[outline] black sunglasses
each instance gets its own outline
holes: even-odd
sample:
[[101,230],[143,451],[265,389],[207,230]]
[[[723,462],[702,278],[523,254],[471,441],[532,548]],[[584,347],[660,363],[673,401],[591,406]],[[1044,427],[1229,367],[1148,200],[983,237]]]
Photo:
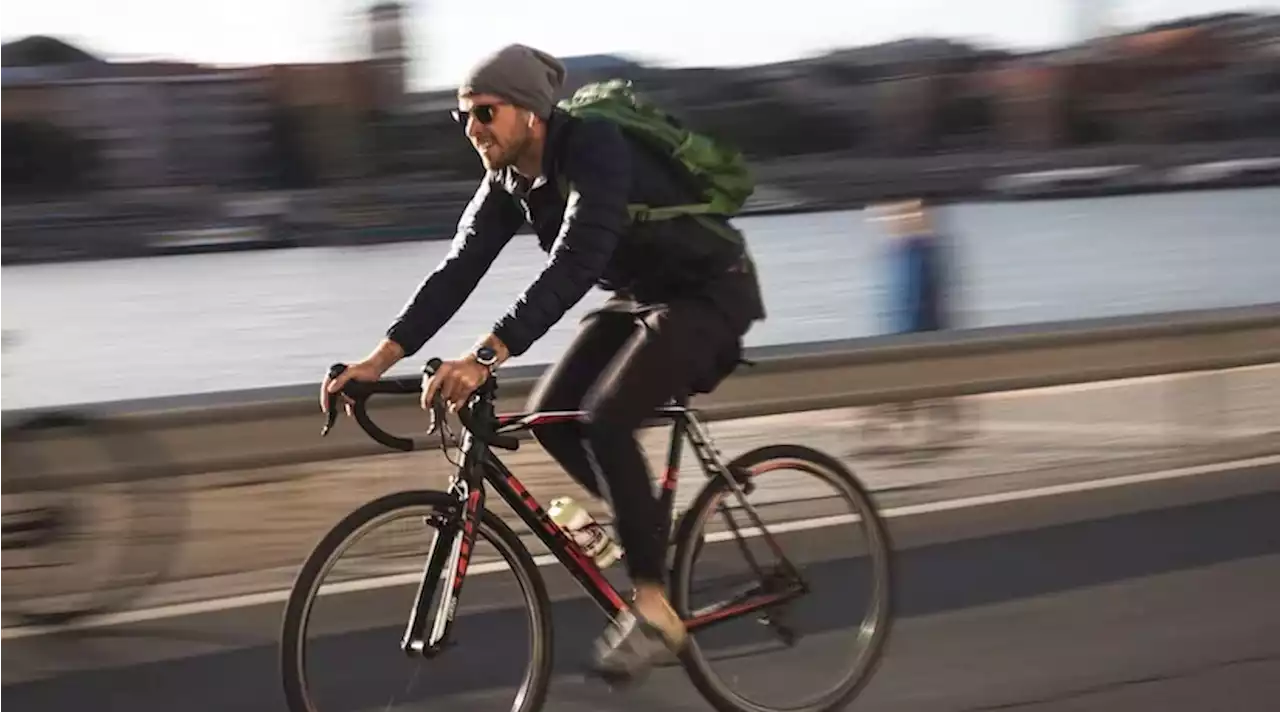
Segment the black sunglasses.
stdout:
[[465,127],[470,117],[473,116],[483,125],[488,125],[493,121],[499,105],[495,104],[483,104],[479,105],[474,105],[469,111],[457,110],[450,111],[455,122]]

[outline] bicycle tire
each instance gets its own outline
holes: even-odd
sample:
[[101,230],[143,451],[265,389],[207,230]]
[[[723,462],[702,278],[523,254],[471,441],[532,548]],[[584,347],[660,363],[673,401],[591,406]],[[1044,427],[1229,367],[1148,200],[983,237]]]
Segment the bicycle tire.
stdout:
[[[280,653],[281,674],[287,704],[290,712],[319,712],[310,703],[306,682],[305,626],[319,582],[330,566],[335,554],[341,553],[344,544],[370,524],[399,510],[425,508],[444,509],[458,502],[454,496],[441,491],[415,490],[392,493],[366,503],[343,518],[318,542],[299,570],[287,602],[282,622]],[[514,532],[497,516],[487,509],[482,514],[475,536],[493,544],[516,575],[527,605],[532,607],[530,630],[534,659],[529,667],[517,698],[516,712],[534,712],[540,709],[547,695],[553,667],[553,637],[551,603],[542,578],[532,557]]]
[[[782,444],[762,447],[740,455],[729,464],[730,469],[751,471],[768,462],[787,460],[823,471],[844,489],[844,493],[864,516],[868,532],[868,542],[874,561],[875,580],[873,604],[876,611],[866,650],[841,684],[810,704],[792,707],[768,707],[747,700],[730,689],[721,681],[691,634],[682,662],[690,680],[708,702],[720,712],[826,712],[843,708],[855,698],[873,675],[882,657],[892,623],[892,546],[888,531],[867,490],[846,466],[824,453],[805,446]],[[693,563],[704,541],[699,534],[704,520],[712,514],[721,494],[734,499],[732,490],[722,477],[709,480],[689,506],[678,533],[671,578],[670,593],[674,608],[683,619],[691,617],[690,593]]]
[[[54,627],[68,625],[80,620],[125,610],[168,576],[175,562],[187,516],[186,502],[163,447],[144,432],[117,419],[106,419],[89,413],[54,409],[4,425],[3,441],[9,445],[54,429],[72,429],[82,431],[94,441],[102,443],[115,466],[142,453],[148,459],[129,477],[103,479],[102,484],[115,482],[126,484],[131,510],[128,530],[123,533],[126,550],[114,572],[119,578],[141,572],[130,585],[93,592],[85,604],[56,610],[43,611],[31,610],[14,600],[5,600],[6,613],[25,625]],[[9,472],[4,487],[6,492],[19,494],[29,490],[47,490],[52,485],[37,474]],[[162,517],[148,516],[146,496],[156,494],[147,486],[156,482],[172,485],[178,494],[165,497],[160,506]],[[154,555],[155,549],[129,548],[131,539],[165,542]],[[174,523],[159,532],[148,529],[158,520]]]

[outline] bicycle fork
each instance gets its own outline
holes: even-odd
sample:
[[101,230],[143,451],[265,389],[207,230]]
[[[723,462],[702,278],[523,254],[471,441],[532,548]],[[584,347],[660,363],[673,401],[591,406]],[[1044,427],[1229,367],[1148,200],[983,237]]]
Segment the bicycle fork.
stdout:
[[[401,644],[402,651],[409,657],[433,658],[450,645],[450,633],[469,560],[475,543],[477,526],[483,507],[483,487],[472,488],[463,478],[456,478],[448,490],[459,500],[446,511],[433,513],[426,518],[425,524],[437,530],[429,549],[427,560]],[[444,573],[445,575],[429,638],[425,637],[431,603]]]

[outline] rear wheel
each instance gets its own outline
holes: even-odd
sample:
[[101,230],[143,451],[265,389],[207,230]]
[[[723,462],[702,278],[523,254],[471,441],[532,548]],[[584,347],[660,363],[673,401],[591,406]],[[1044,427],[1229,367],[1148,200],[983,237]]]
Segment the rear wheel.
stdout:
[[[707,700],[721,712],[827,711],[845,707],[871,678],[882,653],[891,626],[891,546],[888,533],[869,494],[847,467],[822,452],[796,445],[775,445],[748,452],[728,465],[740,477],[745,495],[808,590],[789,602],[692,631],[684,664],[692,682]],[[737,494],[724,478],[712,478],[686,511],[678,534],[671,581],[673,605],[682,618],[690,619],[735,595],[733,590],[790,581],[791,575],[750,519]],[[842,581],[852,583],[836,592]]]
[[[527,712],[541,709],[552,673],[552,626],[550,601],[535,563],[514,532],[490,511],[483,511],[477,530],[468,579],[458,603],[470,597],[482,604],[473,616],[462,610],[454,621],[450,645],[434,658],[410,657],[399,648],[424,570],[432,538],[422,530],[434,530],[439,518],[457,504],[455,496],[437,491],[398,492],[369,502],[345,517],[320,541],[301,568],[287,603],[282,626],[280,657],[285,696],[291,712],[331,712],[352,709],[420,709],[427,695],[449,695],[446,707]],[[326,582],[339,558],[374,530],[396,520],[406,520],[414,552],[363,554],[347,576],[335,575],[335,581]],[[311,621],[319,599],[345,596],[351,600],[332,607],[341,611],[336,626],[326,628]],[[513,584],[486,585],[482,595],[476,575],[483,568],[488,573],[511,573]],[[528,643],[493,647],[499,633],[505,642],[514,637],[521,621],[528,626]],[[505,686],[499,666],[510,659],[526,661]],[[496,593],[519,593],[520,605],[497,605],[489,601]],[[359,665],[373,680],[358,683],[350,679]],[[382,680],[403,668],[409,684]],[[486,544],[497,554],[484,561],[476,557]],[[332,663],[319,663],[309,676],[308,663],[328,656]],[[322,683],[331,688],[333,693],[316,691]],[[375,626],[369,617],[387,615]],[[393,689],[368,689],[380,683]],[[370,662],[378,654],[386,663]],[[308,632],[317,637],[309,643]]]

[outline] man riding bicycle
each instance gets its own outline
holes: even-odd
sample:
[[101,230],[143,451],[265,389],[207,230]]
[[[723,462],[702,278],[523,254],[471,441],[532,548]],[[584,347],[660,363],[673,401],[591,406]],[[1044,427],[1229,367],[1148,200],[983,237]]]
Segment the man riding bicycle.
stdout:
[[399,360],[416,352],[456,313],[509,240],[527,220],[548,258],[542,271],[469,354],[444,363],[423,390],[424,409],[437,392],[455,410],[506,360],[524,353],[595,285],[613,293],[603,306],[586,316],[576,337],[535,388],[528,410],[585,410],[584,420],[537,425],[532,431],[543,448],[588,491],[610,501],[635,592],[632,610],[621,615],[597,642],[591,670],[613,678],[633,676],[685,644],[687,634],[664,591],[666,538],[659,503],[635,432],[654,409],[673,399],[711,390],[737,363],[743,335],[765,314],[754,266],[740,240],[725,240],[728,221],[718,216],[686,216],[634,223],[627,205],[671,206],[698,202],[698,189],[672,160],[626,137],[614,122],[572,116],[554,104],[565,78],[565,66],[549,54],[521,45],[509,45],[479,62],[459,88],[456,116],[487,172],[461,218],[449,254],[419,286],[374,351],[322,386],[325,393],[338,392],[349,379],[375,381]]

